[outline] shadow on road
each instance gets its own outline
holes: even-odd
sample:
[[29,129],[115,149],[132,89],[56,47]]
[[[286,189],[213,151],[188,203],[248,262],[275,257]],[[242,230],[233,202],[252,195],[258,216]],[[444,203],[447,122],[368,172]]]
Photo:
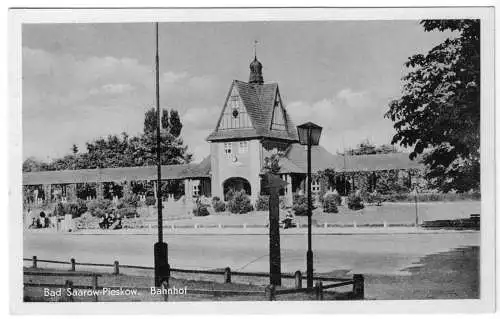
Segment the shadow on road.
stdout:
[[474,299],[479,298],[480,266],[480,246],[468,246],[451,250],[447,252],[432,254],[422,257],[418,263],[402,270],[408,271],[411,275],[368,275],[365,277],[366,287],[366,296],[370,299],[383,299],[387,300],[410,299]]

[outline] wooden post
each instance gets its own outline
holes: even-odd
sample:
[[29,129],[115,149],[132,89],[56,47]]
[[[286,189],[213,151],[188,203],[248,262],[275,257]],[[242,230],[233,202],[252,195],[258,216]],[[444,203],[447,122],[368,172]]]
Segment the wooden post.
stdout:
[[354,280],[353,287],[353,299],[356,300],[363,300],[364,298],[364,276],[361,274],[354,274],[353,277],[353,282]]
[[224,273],[224,282],[227,283],[231,283],[231,271],[230,267],[226,267]]
[[119,275],[119,263],[118,261],[114,261],[114,275]]
[[163,281],[162,285],[162,289],[164,289],[168,292],[162,295],[164,296],[164,301],[168,301],[168,293],[169,282],[167,281]]
[[73,282],[70,280],[66,280],[65,283],[65,290],[71,292],[71,294],[67,296],[67,301],[72,302],[74,301],[73,294],[72,296],[73,288]]
[[323,300],[323,286],[321,281],[317,281],[315,287],[314,286],[315,290],[316,300]]
[[98,295],[96,291],[97,291],[98,287],[98,277],[97,275],[93,275],[92,280],[92,287],[94,291],[94,301],[97,302],[98,302]]
[[287,184],[277,175],[268,173],[264,176],[267,180],[267,186],[269,194],[269,242],[270,284],[277,286],[281,286],[281,263],[280,248],[279,215],[279,190]]
[[295,288],[299,289],[302,288],[302,275],[300,271],[296,271],[295,274]]
[[74,258],[71,258],[71,271],[75,271],[76,269],[76,262]]
[[33,268],[37,268],[37,256],[33,256],[32,259],[32,264],[33,262],[32,267]]
[[270,284],[271,285],[266,286],[265,290],[266,300],[271,301],[277,300],[276,299],[276,289],[274,285]]

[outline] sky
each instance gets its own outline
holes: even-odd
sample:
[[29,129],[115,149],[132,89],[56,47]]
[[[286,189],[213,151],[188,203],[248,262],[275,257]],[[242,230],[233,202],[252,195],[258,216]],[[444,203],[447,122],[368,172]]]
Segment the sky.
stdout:
[[[391,121],[383,117],[389,101],[401,95],[401,78],[405,73],[404,62],[413,54],[427,52],[451,34],[440,32],[424,32],[418,21],[305,21],[301,22],[209,22],[161,23],[159,27],[160,39],[160,104],[162,108],[179,110],[183,124],[182,136],[196,162],[209,155],[209,144],[205,139],[215,127],[232,80],[248,81],[250,63],[253,59],[254,41],[258,40],[257,55],[263,66],[264,82],[278,82],[283,101],[295,124],[311,121],[324,127],[320,144],[333,153],[356,145],[366,139],[375,144],[389,143],[395,132]],[[143,130],[144,111],[155,105],[154,78],[154,25],[150,23],[97,24],[23,24],[22,41],[22,84],[23,159],[30,157],[48,160],[69,154],[74,143],[84,152],[86,142],[102,136],[124,132],[134,136]]]

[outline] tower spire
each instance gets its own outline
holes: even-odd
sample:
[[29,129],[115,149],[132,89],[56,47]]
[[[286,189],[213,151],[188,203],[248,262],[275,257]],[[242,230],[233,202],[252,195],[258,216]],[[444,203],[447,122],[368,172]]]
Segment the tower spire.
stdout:
[[264,82],[262,72],[262,65],[257,59],[257,47],[258,41],[254,39],[254,60],[251,62],[250,66],[250,70],[249,83],[252,84],[257,84],[262,85]]

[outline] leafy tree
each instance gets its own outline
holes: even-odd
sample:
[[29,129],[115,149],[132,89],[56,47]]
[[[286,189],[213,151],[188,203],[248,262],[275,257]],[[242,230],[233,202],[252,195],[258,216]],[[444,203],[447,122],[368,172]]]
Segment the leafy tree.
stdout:
[[[157,117],[156,108],[153,107],[146,111],[145,115],[144,124],[144,134],[156,134],[157,126]],[[162,108],[161,113],[162,111],[161,122],[161,129],[165,130],[168,129],[169,124],[168,121],[168,110]]]
[[170,120],[169,125],[170,133],[176,138],[180,136],[182,129],[183,126],[181,122],[179,114],[176,110],[172,110],[170,113]]
[[280,160],[283,156],[283,154],[278,152],[276,152],[264,158],[263,171],[265,173],[278,174],[281,168],[280,164]]
[[32,172],[45,171],[50,170],[50,167],[48,163],[42,161],[37,159],[34,157],[28,157],[23,163],[22,168],[23,172]]
[[461,192],[479,188],[480,176],[480,138],[479,134],[480,124],[480,20],[423,20],[421,23],[425,31],[452,31],[454,35],[430,50],[426,55],[420,54],[413,55],[405,64],[409,71],[402,79],[403,83],[402,96],[398,99],[392,101],[385,116],[393,121],[396,132],[392,140],[392,144],[398,143],[403,146],[413,148],[409,158],[414,159],[420,154],[428,168],[426,176],[432,186],[444,192],[454,190]]

